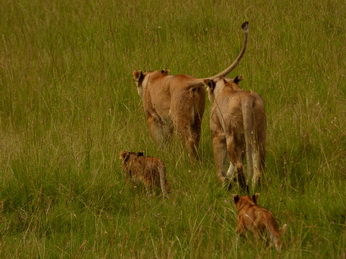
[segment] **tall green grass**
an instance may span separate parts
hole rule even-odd
[[[203,77],[215,74],[229,65],[238,53],[244,37],[239,26],[247,19],[250,23],[250,41],[246,55],[231,76],[244,75],[243,88],[258,92],[266,102],[268,121],[268,140],[266,169],[259,203],[268,208],[276,215],[280,224],[287,223],[288,229],[284,236],[284,248],[280,258],[344,258],[346,251],[346,198],[345,77],[345,9],[341,0],[291,2],[270,0],[240,1],[209,0],[197,1],[85,1],[1,0],[0,8],[0,198],[2,202],[0,220],[0,257],[47,258],[67,257],[82,258],[277,258],[278,252],[252,240],[241,240],[234,232],[236,220],[230,193],[221,187],[214,170],[209,129],[209,102],[206,108],[199,151],[202,159],[201,163],[191,164],[180,142],[175,140],[166,150],[157,149],[149,135],[140,99],[130,73],[135,69],[152,70],[168,67],[172,74],[188,74]],[[141,187],[128,186],[121,171],[117,153],[124,149],[136,151],[143,150],[148,154],[161,157],[167,163],[168,179],[173,187],[170,199],[146,196]],[[231,193],[240,192],[236,185]]]

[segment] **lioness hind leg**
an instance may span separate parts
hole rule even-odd
[[[216,169],[216,172],[219,179],[222,183],[226,184],[229,182],[226,175],[227,161],[227,157],[226,140],[225,136],[223,133],[219,134],[214,132],[215,133],[212,132],[213,137],[212,142],[213,148],[213,152]]]
[[[233,180],[235,177],[235,168],[231,161],[230,160],[229,167],[226,174],[227,178]]]
[[[183,117],[181,117],[174,120],[174,127],[177,134],[191,158],[195,158],[197,157],[197,153],[198,143],[196,143],[196,137],[193,135],[192,130],[190,125],[190,121]]]
[[[265,151],[266,141],[266,126],[265,121],[266,119],[264,114],[260,114],[256,116],[257,125],[256,126],[256,135],[255,133],[256,141],[256,147],[254,150],[253,154],[253,158],[254,172],[252,182],[255,189],[258,185],[260,188],[261,180],[265,167],[266,149]]]
[[[173,124],[171,123],[167,124],[163,124],[162,127],[163,127],[162,131],[163,141],[166,143],[171,142],[173,134]]]
[[[201,129],[201,117],[197,116],[192,123],[188,132],[188,140],[189,138],[188,147],[189,153],[193,155],[193,157],[198,158],[198,152],[197,154],[200,139]]]
[[[263,145],[265,144],[259,144],[255,150],[254,148],[252,155],[253,167],[253,171],[252,184],[254,189],[259,186],[260,188],[261,181],[260,183],[261,179],[264,169],[265,165],[265,148]],[[260,139],[259,139],[260,141],[262,140]]]
[[[147,121],[151,135],[152,135],[152,137],[156,143],[162,146],[166,143],[170,141],[172,136],[173,131],[171,127],[169,125],[165,125],[159,121],[154,119],[154,118],[149,116],[147,119]]]
[[[247,192],[249,192],[248,185],[247,187],[246,180],[245,173],[244,173],[242,161],[243,157],[243,148],[242,143],[237,143],[233,137],[234,136],[229,136],[227,139],[227,151],[230,158],[231,164],[229,170],[229,171],[233,169],[234,173],[231,176],[233,177],[229,180],[233,180],[236,179],[240,185],[242,189],[246,191]]]
[[[179,130],[177,130],[178,135],[188,153],[190,157],[190,158],[194,159],[197,158],[198,143],[193,135],[193,134],[190,133],[190,129],[188,128],[184,128],[186,129],[179,128]]]
[[[243,167],[244,166],[240,163],[236,163],[235,170],[235,175],[236,179],[238,182],[241,188],[247,193],[249,193],[249,188],[246,182],[246,179]]]
[[[258,151],[254,150],[253,155],[252,153],[253,167],[254,172],[253,174],[252,183],[254,189],[258,184],[259,184],[261,175],[262,174],[261,169],[260,156]]]
[[[198,158],[198,153],[197,155],[198,147],[198,142],[197,144],[193,137],[188,137],[188,139],[184,141],[186,148],[189,154],[193,159]]]
[[[235,167],[237,164],[239,160],[236,153],[234,139],[233,135],[229,135],[226,140],[227,144],[227,151],[230,158],[230,162],[228,170],[226,175],[229,180],[234,180],[236,176],[235,173],[236,169]]]
[[[200,127],[194,127],[187,124],[186,124],[181,123],[176,125],[178,135],[183,143],[184,143],[185,147],[192,159],[198,158],[198,148],[200,136]]]

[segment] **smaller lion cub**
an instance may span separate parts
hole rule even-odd
[[[261,233],[266,230],[268,232],[269,236],[277,251],[280,251],[282,247],[281,236],[285,231],[287,225],[285,223],[280,230],[278,224],[273,215],[270,211],[257,205],[257,201],[259,194],[257,193],[251,197],[246,195],[246,196],[233,195],[235,205],[237,210],[237,223],[236,232],[239,234],[244,234],[245,231],[250,230],[254,235],[257,240]]]
[[[161,190],[164,197],[167,197],[169,190],[169,185],[166,179],[165,164],[161,159],[155,157],[145,156],[143,152],[138,152],[120,151],[119,157],[122,161],[122,167],[125,172],[128,179],[133,182],[139,182],[143,183],[145,187],[148,192],[155,193],[155,187],[161,187]]]

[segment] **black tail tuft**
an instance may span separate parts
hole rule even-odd
[[[242,24],[242,28],[243,30],[247,30],[248,28],[248,23],[250,22],[247,21]]]

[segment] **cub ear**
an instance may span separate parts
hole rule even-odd
[[[161,69],[161,74],[164,75],[168,75],[170,71],[170,70],[166,68],[162,70]]]
[[[139,81],[141,78],[142,76],[143,78],[143,72],[140,70],[134,70],[132,73],[133,77],[135,81]]]
[[[238,75],[240,76],[236,76],[233,81],[235,84],[239,84],[239,82],[243,80],[244,76],[243,78],[243,75]]]
[[[121,151],[119,155],[119,157],[120,159],[125,161],[126,162],[129,156],[129,152],[127,151]]]
[[[233,195],[234,203],[237,204],[238,203],[240,198],[238,194],[234,194],[236,195]]]
[[[122,159],[123,159],[126,152],[127,151],[121,151],[119,154],[119,158]]]
[[[260,194],[259,193],[255,193],[252,197],[252,199],[257,206],[257,201]]]
[[[141,151],[137,153],[137,157],[144,156],[144,151]]]

